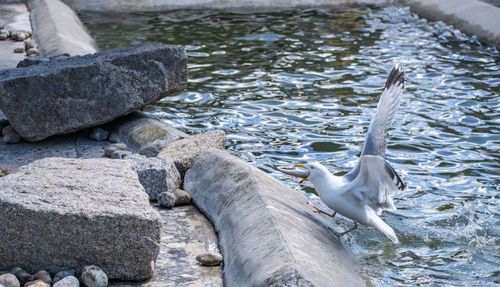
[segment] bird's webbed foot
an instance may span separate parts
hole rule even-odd
[[[329,231],[333,234],[338,237],[341,237],[351,232],[352,231],[356,230],[358,227],[358,226],[357,222],[355,222],[353,227],[345,231],[341,232],[336,232],[336,231],[329,227],[328,228]]]
[[[324,214],[333,218],[334,216],[335,218],[336,212],[334,212],[331,214],[322,210],[311,203],[309,202],[306,203],[312,208],[314,213],[320,214]]]

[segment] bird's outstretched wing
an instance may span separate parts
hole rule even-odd
[[[357,170],[356,174],[350,174],[353,178],[346,187],[346,191],[352,194],[365,205],[369,206],[380,215],[382,210],[394,210],[396,209],[393,202],[392,197],[398,190],[404,190],[407,186],[388,162],[380,156],[365,155],[360,157],[357,167],[352,171]]]
[[[386,132],[390,126],[399,107],[404,88],[404,71],[396,64],[394,68],[391,71],[385,85],[384,90],[381,96],[375,113],[371,120],[367,135],[363,146],[362,155],[376,155],[384,157],[387,144]]]

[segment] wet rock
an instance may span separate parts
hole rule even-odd
[[[172,161],[159,158],[149,158],[135,154],[131,154],[125,158],[132,161],[137,172],[140,181],[146,192],[151,200],[157,200],[159,193],[166,192],[172,193],[181,185],[181,178],[179,173]]]
[[[51,285],[47,283],[40,279],[34,281],[30,281],[26,283],[25,283],[24,287],[50,287]]]
[[[49,59],[45,57],[41,56],[30,56],[32,57],[27,57],[22,60],[17,64],[17,68],[26,67],[33,65],[34,65],[45,62],[49,62]]]
[[[19,143],[21,140],[21,138],[17,133],[12,127],[10,124],[2,129],[3,140],[5,143],[12,144]]]
[[[29,56],[34,55],[38,55],[38,53],[39,53],[37,48],[31,48],[27,50],[26,51],[26,55]]]
[[[12,269],[11,273],[14,274],[19,281],[22,287],[26,282],[30,281],[29,279],[31,275],[32,274],[30,274],[20,267],[16,267]]]
[[[175,206],[175,200],[176,202],[175,194],[172,192],[161,192],[157,197],[159,205],[166,208],[171,208]]]
[[[40,270],[28,278],[29,281],[41,280],[48,284],[51,284],[52,282],[52,278],[50,274],[46,271],[44,270]]]
[[[53,279],[53,283],[55,283],[66,277],[71,276],[75,276],[75,271],[73,270],[64,270],[56,273]]]
[[[211,148],[224,149],[226,138],[225,132],[220,130],[216,130],[205,133],[191,136],[187,138],[175,141],[169,144],[161,150],[157,157],[173,160],[178,170],[182,173],[189,169],[196,158],[202,151],[205,151]]]
[[[217,266],[221,264],[223,260],[222,256],[218,253],[209,251],[209,252],[202,253],[197,255],[196,259],[201,265],[206,266]]]
[[[89,136],[90,138],[97,141],[103,141],[107,139],[109,135],[109,132],[101,128],[94,128],[90,131]]]
[[[15,275],[8,273],[6,274],[4,274],[0,275],[0,284],[2,284],[6,287],[20,287],[20,283],[18,279],[17,279]]]
[[[105,147],[104,151],[104,155],[111,158],[113,152],[118,150],[123,151],[127,150],[126,149],[126,145],[122,143],[112,143],[114,144],[109,144]]]
[[[108,278],[107,276],[99,267],[91,265],[92,266],[85,266],[83,269],[81,277],[82,283],[83,283],[88,287],[106,287],[108,284]]]
[[[14,53],[24,53],[25,51],[23,47],[18,47],[14,49]]]
[[[30,39],[29,39],[24,42],[24,45],[26,51],[27,51],[32,48],[36,48],[37,47],[34,40]]]
[[[149,199],[140,183],[132,162],[125,160],[113,160],[105,158],[91,159],[45,158],[21,167],[14,173],[0,179],[0,230],[10,230],[2,234],[0,270],[13,266],[22,266],[29,270],[43,269],[53,273],[69,268],[77,270],[89,262],[94,262],[105,270],[110,279],[145,281],[153,275],[152,262],[156,260],[159,250],[160,234],[162,222],[157,212],[151,207]],[[114,240],[110,245],[110,239],[119,236],[119,240]],[[26,244],[26,242],[36,242],[36,244]]]
[[[0,89],[2,93],[0,100],[0,108],[5,114],[14,128],[21,136],[29,141],[38,141],[53,135],[70,133],[74,131],[107,123],[123,115],[130,113],[169,95],[183,90],[187,82],[187,57],[183,47],[160,44],[142,44],[134,47],[114,50],[42,63],[21,69],[8,69],[0,71]]]
[[[75,276],[71,275],[69,275],[56,282],[51,286],[54,287],[79,287],[80,285],[79,281]]]
[[[115,150],[111,152],[110,158],[113,159],[124,159],[132,155],[132,152],[125,150]]]
[[[174,193],[175,197],[175,206],[179,206],[191,204],[191,197],[187,191],[180,189],[176,189]]]
[[[30,37],[30,35],[26,32],[16,31],[14,31],[10,33],[10,38],[15,41],[23,41]]]

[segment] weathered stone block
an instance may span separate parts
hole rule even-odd
[[[200,154],[186,174],[183,188],[191,194],[194,204],[204,212],[213,223],[219,237],[219,245],[224,256],[224,286],[365,286],[364,282],[355,272],[350,254],[327,228],[332,226],[330,221],[325,221],[313,213],[306,203],[306,199],[298,192],[292,190],[262,171],[223,151],[213,149]]]
[[[131,280],[145,280],[153,275],[153,264],[159,252],[161,220],[158,213],[150,206],[148,198],[141,185],[131,162],[106,159],[80,159],[46,158],[21,167],[18,172],[0,178],[0,270],[8,270],[17,266],[23,266],[29,273],[42,269],[54,273],[66,269],[79,270],[90,263],[100,266],[108,275],[110,279]]]
[[[184,47],[159,44],[142,44],[134,47],[69,58],[30,66],[20,69],[11,69],[0,71],[0,107],[17,133],[29,141],[37,141],[53,135],[69,133],[84,128],[100,125],[152,103],[170,94],[184,89],[187,81],[187,59]]]

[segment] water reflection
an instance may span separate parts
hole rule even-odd
[[[86,14],[82,16],[102,50],[147,41],[156,41],[186,45],[189,56],[189,83],[187,92],[163,100],[148,110],[171,124],[189,132],[200,132],[215,128],[224,129],[229,135],[229,149],[298,189],[297,184],[272,169],[272,165],[307,160],[320,160],[337,173],[344,173],[354,165],[388,71],[396,59],[406,67],[408,81],[406,93],[397,115],[387,156],[408,183],[409,189],[396,197],[398,211],[383,217],[397,232],[402,244],[395,247],[374,230],[362,228],[347,240],[362,262],[363,270],[375,285],[404,285],[493,286],[500,282],[499,222],[500,142],[500,57],[495,49],[482,46],[475,40],[442,23],[430,23],[411,14],[407,8],[394,7],[378,8],[358,7],[343,11],[314,10],[248,15],[208,12],[181,12],[162,14],[142,14],[112,17]],[[306,191],[313,192],[308,185]]]

